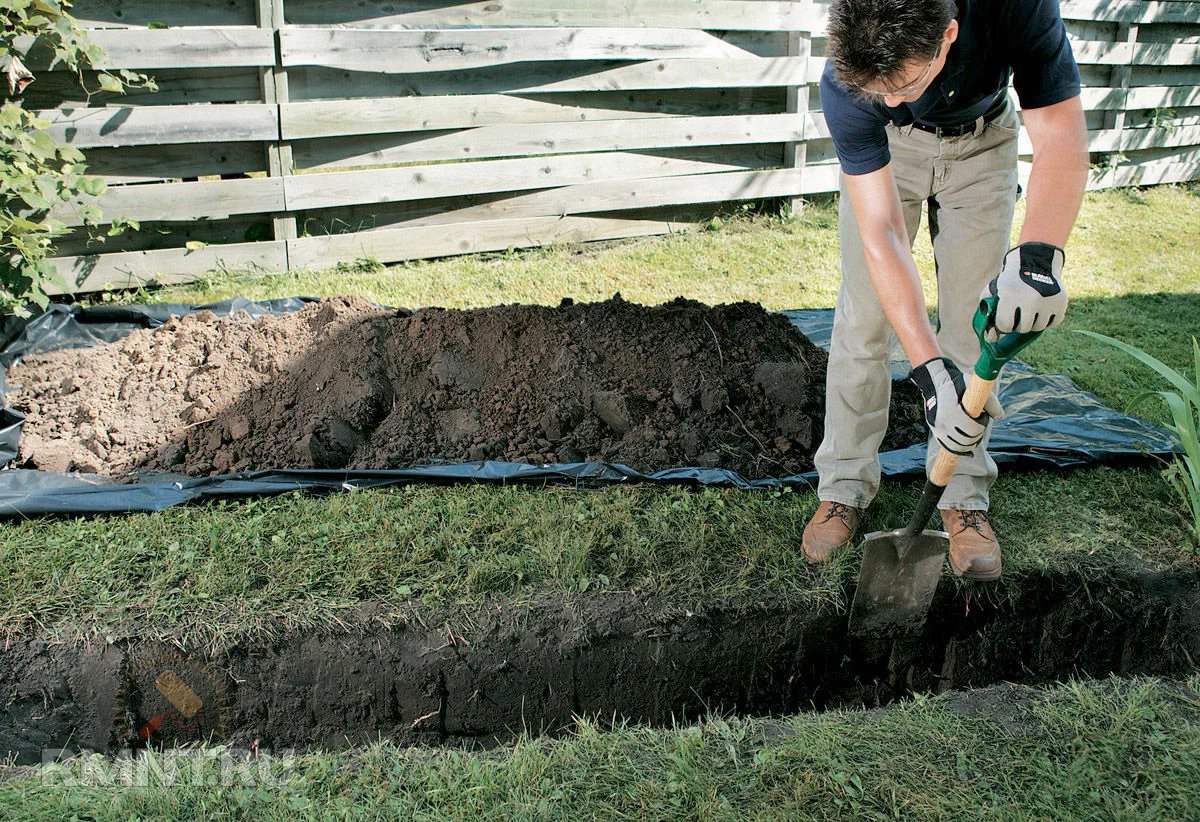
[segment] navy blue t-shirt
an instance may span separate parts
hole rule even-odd
[[[890,162],[885,124],[906,125],[915,121],[936,126],[956,125],[972,121],[999,105],[1006,94],[1010,75],[1023,110],[1044,107],[1080,94],[1079,72],[1062,21],[1057,0],[957,0],[958,38],[950,47],[944,68],[917,100],[894,107],[864,100],[834,79],[832,61],[827,62],[819,87],[822,109],[844,172],[853,175],[873,172]]]

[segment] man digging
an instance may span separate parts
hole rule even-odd
[[[877,493],[881,474],[877,453],[885,432],[890,389],[888,351],[896,337],[913,367],[909,377],[921,391],[930,432],[930,462],[938,445],[962,457],[939,505],[954,572],[975,580],[996,580],[1001,574],[1001,550],[988,519],[989,490],[998,472],[986,450],[991,418],[1003,416],[994,394],[979,417],[970,417],[962,406],[965,378],[980,350],[970,322],[982,295],[997,296],[997,331],[1039,331],[1061,322],[1068,300],[1060,280],[1066,242],[1080,206],[1088,174],[1086,127],[1079,98],[1080,79],[1055,0],[833,0],[829,24],[829,58],[819,86],[822,107],[842,169],[839,208],[842,278],[836,306],[827,380],[825,436],[815,457],[820,505],[802,535],[807,559],[820,563],[852,540],[863,512]],[[1007,250],[1018,185],[1018,118],[1006,94],[1010,72],[1034,151],[1025,218],[1017,247]],[[938,287],[937,330],[931,328],[911,248],[926,201]]]

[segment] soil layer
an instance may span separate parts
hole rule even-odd
[[[748,301],[711,307],[681,298],[652,308],[630,303],[617,296],[604,302],[548,307],[516,304],[469,310],[383,310],[355,297],[325,299],[280,317],[197,312],[96,348],[57,351],[28,358],[9,369],[10,403],[26,415],[17,466],[44,470],[94,472],[121,478],[142,469],[201,475],[267,468],[392,468],[431,462],[494,459],[537,464],[603,460],[647,472],[682,465],[728,468],[748,478],[785,476],[809,470],[822,435],[826,354],[783,317]],[[895,383],[886,449],[910,445],[924,437],[918,394],[906,381]]]
[[[12,639],[0,651],[0,756],[15,751],[23,761],[37,761],[41,749],[67,746],[113,751],[217,737],[237,746],[335,749],[385,736],[402,743],[492,744],[524,729],[554,732],[580,714],[664,724],[701,715],[708,710],[761,714],[848,705],[880,705],[911,692],[981,687],[1001,681],[1039,684],[1075,675],[1140,674],[1175,675],[1191,671],[1200,655],[1200,571],[1191,569],[1087,579],[1075,574],[1029,577],[1003,601],[972,598],[943,585],[922,636],[907,641],[859,641],[846,635],[845,616],[828,607],[808,612],[760,604],[748,613],[725,602],[694,610],[626,595],[597,596],[569,606],[547,601],[529,606],[502,601],[453,612],[425,606],[406,624],[381,626],[379,610],[363,606],[345,634],[292,634],[275,641],[236,644],[206,656],[141,641],[89,647],[34,638]]]

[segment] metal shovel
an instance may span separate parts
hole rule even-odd
[[[923,626],[939,581],[948,546],[948,535],[945,531],[923,530],[954,471],[959,457],[943,449],[937,452],[929,469],[927,482],[910,522],[901,530],[873,532],[865,537],[858,584],[850,611],[849,630],[851,635],[869,638],[885,638],[916,634]],[[990,297],[981,301],[973,320],[973,326],[980,341],[981,351],[968,382],[963,400],[964,409],[974,417],[981,413],[989,393],[1003,366],[1022,349],[1034,341],[1042,332],[1009,333],[999,337],[994,330],[995,297]]]

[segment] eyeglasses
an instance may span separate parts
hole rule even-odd
[[[907,96],[923,86],[927,81],[935,63],[939,59],[945,40],[940,42],[935,54],[920,76],[914,81],[899,89],[891,89],[881,92],[867,89],[860,86],[857,90],[859,94],[871,100],[882,102],[886,97],[901,96]]]

